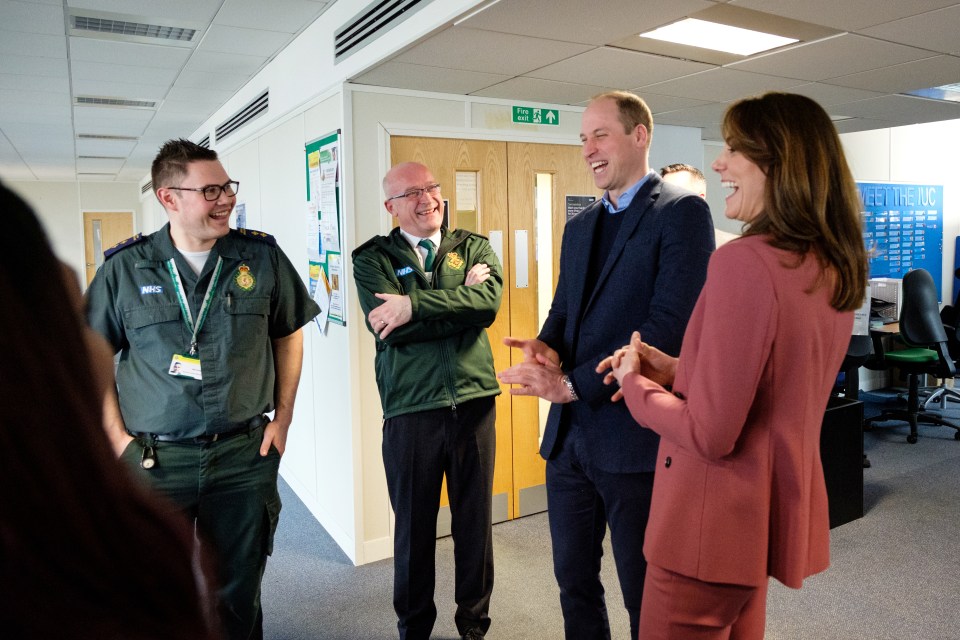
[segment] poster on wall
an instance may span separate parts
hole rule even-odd
[[[342,296],[340,272],[341,247],[340,224],[340,134],[339,130],[309,143],[305,146],[307,181],[307,246],[310,265],[310,292],[321,307],[321,313],[316,319],[322,334],[326,333],[327,320],[345,327],[346,322]]]
[[[857,182],[863,208],[864,238],[870,261],[870,278],[902,278],[911,269],[922,268],[931,274],[937,286],[938,296],[942,298],[943,209],[943,185],[930,185]]]

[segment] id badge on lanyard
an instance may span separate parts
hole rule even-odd
[[[223,262],[222,257],[218,256],[217,263],[198,313],[197,321],[194,322],[178,270],[173,259],[168,260],[166,264],[172,279],[184,322],[191,333],[191,338],[186,353],[174,353],[168,371],[169,375],[176,377],[202,380],[202,373],[198,347],[197,336],[207,317],[217,285]]]

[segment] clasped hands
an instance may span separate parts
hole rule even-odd
[[[564,374],[560,366],[559,354],[544,343],[536,339],[524,340],[508,337],[502,341],[509,347],[521,349],[525,356],[524,361],[499,373],[498,378],[502,383],[518,385],[510,390],[511,395],[537,396],[555,403],[571,402],[570,392],[563,381]],[[596,369],[597,374],[605,374],[603,380],[605,384],[620,383],[628,373],[638,373],[661,385],[672,384],[676,367],[676,359],[643,342],[639,332],[634,331],[630,343],[618,349],[610,356],[601,360]],[[623,398],[622,390],[618,389],[610,399],[615,402]]]
[[[406,324],[412,319],[412,305],[409,295],[385,293],[376,293],[375,297],[384,302],[372,310],[368,316],[369,324],[382,340],[386,338],[393,330]],[[466,274],[464,284],[468,286],[479,284],[487,280],[490,275],[490,267],[484,263],[476,263]]]

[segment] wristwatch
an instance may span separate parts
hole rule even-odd
[[[568,375],[564,375],[562,378],[562,381],[569,391],[571,397],[571,401],[578,401],[579,397],[575,390],[572,382]]]

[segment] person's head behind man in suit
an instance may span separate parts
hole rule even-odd
[[[669,182],[695,193],[706,199],[706,179],[703,173],[697,168],[691,165],[682,163],[674,163],[661,168],[660,173],[665,182]]]

